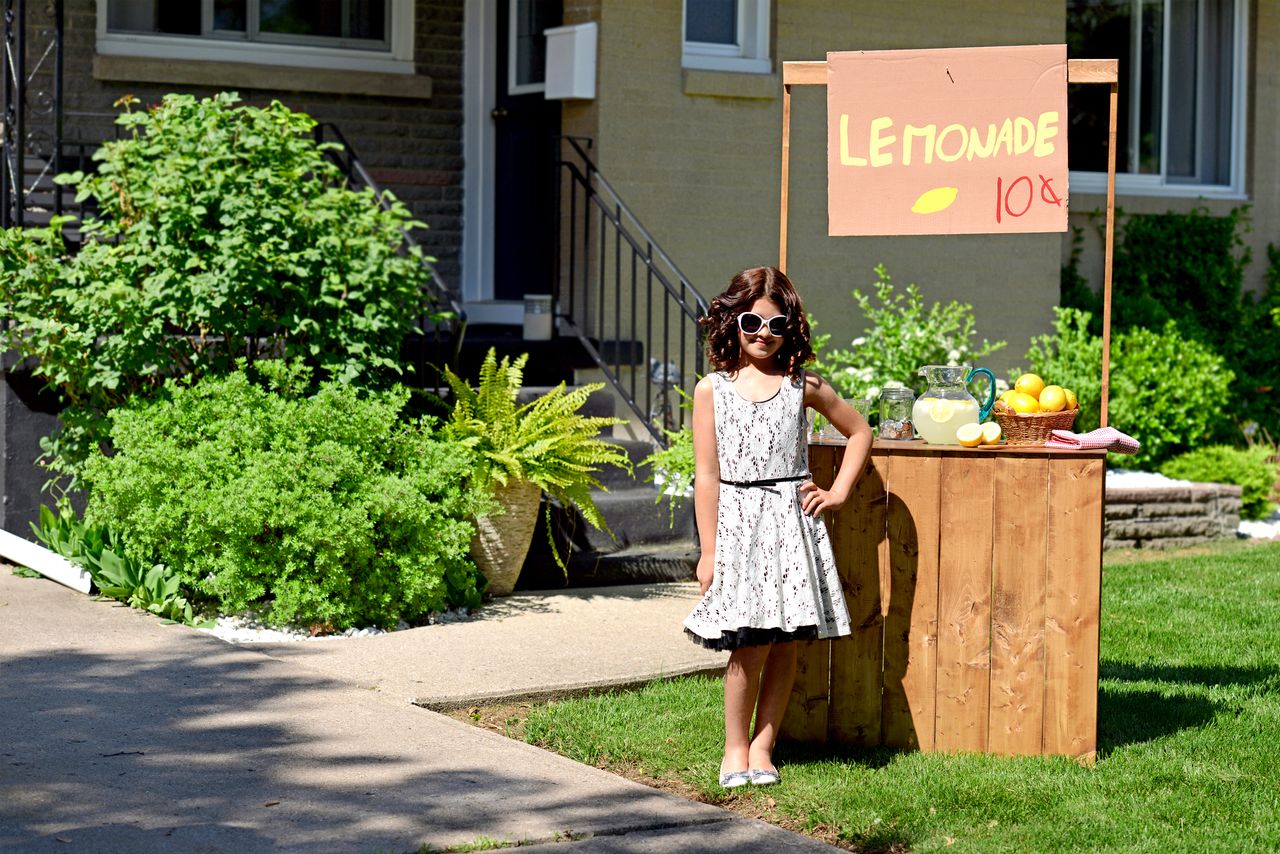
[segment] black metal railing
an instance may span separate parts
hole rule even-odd
[[[430,273],[428,291],[436,307],[436,313],[423,315],[418,319],[422,336],[407,343],[406,354],[412,362],[419,382],[443,387],[443,377],[430,377],[427,373],[437,371],[447,365],[456,371],[467,322],[466,313],[455,291],[444,282],[432,261],[424,257],[423,263]],[[329,148],[324,154],[340,169],[353,189],[369,188],[385,210],[392,206],[387,196],[370,174],[351,145],[336,125],[322,121],[315,126],[314,139],[318,144],[337,143],[341,148]],[[403,231],[408,245],[418,245],[408,229]]]
[[[707,303],[599,171],[587,152],[591,140],[562,136],[557,166],[557,189],[560,194],[554,293],[561,329],[574,334],[649,434],[661,445],[668,444],[664,431],[682,427],[688,412],[681,404],[683,395],[690,396],[705,367],[698,322],[708,309]]]
[[[51,201],[53,215],[62,214],[62,193],[53,187],[50,199],[44,198],[53,186],[51,178],[62,171],[63,135],[63,0],[53,0],[47,7],[48,16],[32,41],[28,28],[27,5],[23,0],[3,0],[3,34],[0,55],[0,76],[3,80],[2,155],[0,162],[0,228],[21,227],[27,224],[32,207],[46,208]]]

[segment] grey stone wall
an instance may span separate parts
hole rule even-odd
[[[1240,523],[1241,487],[1223,484],[1192,484],[1188,486],[1110,489],[1106,493],[1104,548],[1179,548],[1216,539],[1235,536]]]

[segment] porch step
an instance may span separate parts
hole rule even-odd
[[[592,494],[593,499],[615,537],[612,541],[607,534],[584,524],[583,534],[590,549],[603,553],[611,553],[634,545],[688,541],[693,535],[692,498],[685,499],[673,513],[671,497],[659,496],[656,489],[647,484]]]
[[[474,324],[467,327],[458,358],[458,372],[463,378],[473,381],[478,378],[480,367],[489,349],[494,349],[499,359],[505,356],[513,358],[523,353],[530,354],[525,366],[525,382],[530,385],[553,386],[559,383],[574,384],[574,371],[591,367],[595,364],[579,339],[567,336],[556,336],[546,341],[532,341],[523,339],[523,326],[500,324]],[[593,340],[593,346],[604,349],[603,356],[609,362],[620,361],[625,364],[638,364],[644,360],[643,345],[635,341],[606,342],[607,347]]]
[[[630,547],[610,554],[590,553],[575,554],[567,562],[567,575],[553,563],[527,564],[515,587],[516,590],[538,590],[695,580],[699,550],[691,543],[677,542]]]

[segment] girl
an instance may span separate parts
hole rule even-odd
[[[786,275],[774,268],[761,266],[738,273],[704,316],[709,360],[716,370],[699,381],[694,391],[695,511],[702,549],[696,572],[704,596],[683,624],[691,639],[710,649],[732,650],[724,682],[725,743],[719,783],[726,788],[781,782],[771,755],[796,672],[796,640],[834,637],[850,633],[849,620],[827,532],[818,514],[843,506],[864,466],[872,438],[868,423],[838,396],[830,384],[802,367],[814,358],[807,320],[799,297]],[[809,479],[805,408],[812,407],[849,439],[843,461],[830,489],[822,489]]]

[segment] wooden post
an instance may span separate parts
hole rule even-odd
[[[1100,426],[1105,427],[1108,423],[1109,378],[1111,316],[1111,299],[1115,206],[1115,180],[1117,137],[1118,81],[1113,78],[1110,85],[1109,114],[1108,174],[1104,268],[1103,321],[1102,366],[1100,408]]]
[[[790,112],[791,85],[784,81],[782,129],[780,226],[778,269],[785,274],[787,263],[787,242],[789,197]]]

